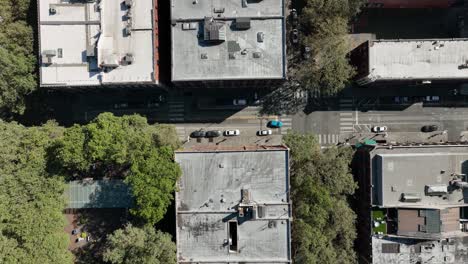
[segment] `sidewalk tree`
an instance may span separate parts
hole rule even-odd
[[[148,225],[140,228],[129,225],[124,228],[117,230],[112,234],[107,237],[107,242],[104,249],[103,260],[106,262],[114,264],[176,264],[176,246],[174,242],[172,242],[170,235],[156,230],[152,227]]]
[[[292,231],[294,259],[295,263],[332,263],[339,259],[343,263],[356,263],[356,254],[353,249],[353,244],[356,237],[355,222],[356,216],[347,202],[348,196],[353,195],[357,186],[350,172],[349,166],[352,156],[352,150],[348,148],[330,148],[322,151],[315,137],[310,134],[305,135],[294,133],[286,134],[284,141],[291,151],[291,185],[293,205],[293,215],[295,220]]]
[[[343,89],[355,73],[353,68],[349,63],[347,56],[349,51],[346,37],[348,33],[348,24],[354,15],[356,15],[364,1],[362,0],[351,0],[347,1],[339,0],[304,0],[302,6],[300,19],[301,23],[301,30],[304,37],[301,38],[301,46],[310,48],[310,57],[297,66],[297,72],[294,77],[301,85],[305,90],[319,90],[322,95],[329,96],[335,95]]]

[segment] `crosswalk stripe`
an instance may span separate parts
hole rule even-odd
[[[342,118],[344,117],[340,118],[340,121],[354,121],[354,118],[350,117]]]
[[[354,114],[351,112],[342,112],[341,111],[340,116],[351,116]]]
[[[340,126],[351,126],[354,124],[351,122],[340,122]]]

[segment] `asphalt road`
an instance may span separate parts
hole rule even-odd
[[[388,126],[388,132],[387,136],[389,141],[397,141],[401,142],[414,141],[424,142],[433,140],[438,141],[456,141],[460,140],[462,134],[468,127],[468,108],[464,108],[440,107],[436,105],[426,106],[421,103],[415,103],[400,110],[376,110],[362,111],[358,110],[356,105],[357,100],[350,98],[340,98],[337,110],[325,111],[315,111],[307,115],[301,112],[293,116],[293,120],[292,125],[294,130],[302,132],[311,132],[317,134],[320,143],[325,145],[332,144],[336,144],[352,137],[370,137],[376,134],[371,132],[372,126]],[[432,133],[421,133],[421,127],[425,125],[438,125],[439,131]]]

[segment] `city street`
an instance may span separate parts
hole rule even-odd
[[[388,132],[387,141],[393,141],[404,142],[413,141],[417,142],[432,141],[458,141],[462,139],[461,135],[463,131],[467,130],[468,124],[468,108],[453,108],[439,107],[435,105],[431,106],[424,106],[423,103],[415,103],[400,110],[372,110],[364,111],[356,110],[356,103],[358,100],[351,98],[340,98],[338,110],[328,111],[315,111],[307,115],[302,112],[296,114],[293,118],[293,130],[301,132],[311,132],[316,133],[321,144],[335,144],[353,136],[357,137],[361,134],[363,138],[376,134],[371,132],[372,126],[388,126]],[[422,133],[421,128],[425,125],[437,125],[439,130],[432,133]]]

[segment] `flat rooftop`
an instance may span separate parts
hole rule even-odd
[[[425,241],[409,239],[391,238],[384,238],[372,237],[372,263],[375,264],[401,263],[412,264],[424,263],[428,264],[455,263],[459,264],[468,262],[468,237],[429,241]]]
[[[156,51],[153,39],[157,36],[153,21],[153,0],[127,1],[114,1],[108,0],[94,1],[38,0],[39,22],[40,54],[41,59],[40,68],[40,84],[45,87],[52,86],[87,86],[119,84],[157,83],[157,70],[154,61]]]
[[[191,1],[172,0],[171,10],[172,24],[172,81],[228,80],[253,79],[284,79],[286,75],[284,0],[245,1],[237,0],[218,0],[206,1],[202,0],[195,4]],[[206,18],[212,18],[211,22],[207,22]],[[207,27],[212,29],[207,32]]]
[[[177,230],[177,248],[178,262],[205,263],[287,263],[291,263],[290,240],[290,224],[291,210],[289,202],[289,185],[288,152],[286,147],[276,149],[264,150],[258,149],[238,151],[229,150],[203,151],[188,151],[176,152],[175,158],[182,168],[183,173],[178,185],[179,190],[176,194]],[[256,208],[249,218],[246,210],[242,216],[239,209],[247,203],[244,198],[247,190],[250,206]],[[237,250],[232,251],[230,239],[234,240]],[[231,236],[232,231],[231,224],[235,225],[236,235]]]
[[[427,147],[393,147],[391,150],[386,147],[377,148],[371,152],[372,162],[373,200],[373,205],[388,207],[429,208],[440,208],[464,206],[468,206],[468,190],[453,187],[449,182],[458,176],[466,181],[466,177],[456,175],[468,174],[468,146],[429,146]],[[403,196],[404,195],[410,200],[404,201]],[[430,194],[431,189],[435,193]]]
[[[412,79],[429,80],[468,79],[468,39],[436,39],[434,40],[378,40],[370,41],[369,52],[369,78],[379,80],[399,80]]]

